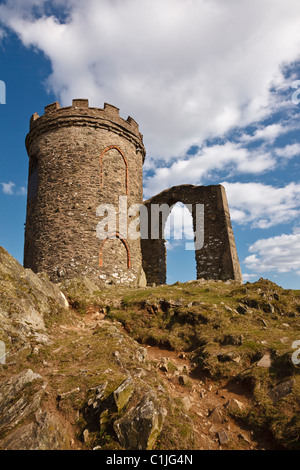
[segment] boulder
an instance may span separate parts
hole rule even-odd
[[[271,358],[270,354],[266,354],[257,362],[257,366],[259,367],[266,368],[270,368],[271,366]]]
[[[219,423],[221,424],[223,421],[222,413],[220,409],[216,408],[210,413],[209,420],[214,423],[216,424]]]
[[[66,309],[69,308],[69,304],[65,296],[62,292],[57,285],[53,284],[50,280],[47,274],[45,273],[34,274],[32,270],[28,269],[24,269],[24,272],[21,278],[25,279],[32,288],[38,290],[48,297],[53,299],[57,303]]]
[[[181,400],[184,407],[186,411],[189,411],[192,406],[192,403],[189,397],[186,396],[181,399],[183,400]]]
[[[180,375],[178,378],[179,384],[183,385],[187,385],[189,381],[189,378],[185,375]]]
[[[131,376],[121,383],[121,384],[113,393],[115,405],[116,405],[118,412],[120,412],[127,404],[134,390],[134,384]]]
[[[227,345],[240,346],[242,343],[244,339],[245,338],[241,335],[239,335],[225,334],[221,340],[220,339],[220,344],[225,346]]]
[[[151,450],[157,437],[161,431],[165,414],[165,411],[159,406],[155,392],[149,391],[142,399],[135,408],[133,408],[120,419],[114,422],[114,429],[122,447],[128,450]]]
[[[269,391],[269,396],[272,400],[275,403],[289,394],[292,393],[294,386],[296,382],[292,379],[293,380],[287,380],[281,383]]]
[[[231,399],[225,404],[225,408],[229,411],[235,412],[242,411],[244,408],[244,404],[239,401],[235,399]]]
[[[226,432],[225,431],[221,431],[218,433],[218,437],[220,445],[225,445],[229,443],[230,441],[230,440]]]
[[[239,305],[236,310],[237,310],[238,313],[242,315],[245,315],[250,312],[248,307],[244,305],[240,304]]]

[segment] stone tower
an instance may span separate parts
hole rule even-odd
[[[33,115],[30,122],[30,130],[26,138],[26,146],[29,157],[29,171],[27,213],[25,234],[24,265],[36,272],[46,271],[52,281],[83,275],[95,280],[108,283],[140,285],[144,277],[140,239],[128,239],[122,234],[117,220],[114,231],[104,239],[100,239],[95,235],[98,222],[97,209],[100,204],[109,204],[115,208],[118,214],[120,195],[129,208],[132,204],[142,204],[143,188],[143,164],[145,157],[145,149],[138,125],[132,118],[122,119],[117,108],[108,104],[104,104],[104,109],[90,108],[87,100],[77,99],[72,101],[72,106],[61,108],[58,102],[46,106],[44,116]],[[124,212],[129,220],[126,208]]]

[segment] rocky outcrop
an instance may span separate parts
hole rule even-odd
[[[7,450],[71,450],[71,443],[70,438],[66,429],[58,418],[53,414],[41,411],[37,411],[34,416],[34,421],[17,429],[0,442],[0,448]]]
[[[11,377],[0,385],[0,449],[9,450],[42,450],[65,449],[70,448],[70,440],[65,428],[59,419],[52,414],[42,410],[41,407],[42,401],[45,395],[45,383],[42,377],[31,370],[27,369],[18,374]]]
[[[49,340],[45,325],[45,318],[51,316],[58,314],[64,309],[68,308],[69,304],[66,298],[59,288],[50,282],[46,274],[35,275],[30,269],[25,269],[11,256],[0,246],[0,340],[4,342],[6,347],[6,363],[16,362],[25,358],[31,353],[33,345],[40,344],[47,344]]]
[[[296,381],[292,379],[293,380],[288,380],[281,383],[269,391],[269,396],[273,401],[275,403],[290,394],[293,390],[296,383]]]
[[[2,435],[6,434],[37,410],[40,405],[42,399],[45,392],[41,387],[36,386],[37,381],[42,380],[42,377],[31,370],[26,370],[12,377],[0,385],[0,427]]]
[[[114,423],[114,429],[122,446],[127,449],[137,449],[141,450],[152,449],[156,439],[162,428],[165,410],[161,409],[158,403],[156,395],[152,391],[147,393],[137,406],[124,415],[122,418]]]

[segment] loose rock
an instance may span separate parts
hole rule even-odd
[[[132,409],[119,420],[114,422],[114,429],[122,446],[126,449],[150,450],[153,446],[158,435],[162,428],[165,412],[159,407],[156,396],[153,392],[148,392],[136,407]]]

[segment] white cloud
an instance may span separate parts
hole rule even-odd
[[[296,144],[290,144],[285,146],[281,148],[276,148],[275,151],[277,155],[277,156],[282,157],[288,159],[290,159],[300,155],[300,144],[298,143],[294,143]]]
[[[24,186],[20,187],[17,189],[15,194],[17,195],[24,196],[27,194],[27,190],[26,187],[22,187]]]
[[[193,220],[190,212],[187,207],[183,204],[178,202],[174,206],[166,222],[165,229],[165,238],[168,239],[173,238],[177,241],[182,240],[194,240]]]
[[[236,223],[245,225],[249,224],[253,227],[264,229],[281,224],[290,222],[299,219],[300,211],[300,184],[291,183],[284,187],[275,187],[258,183],[231,183],[225,182],[221,184],[225,187],[231,211],[231,219]]]
[[[15,183],[11,182],[7,183],[0,183],[0,184],[2,187],[2,192],[7,195],[18,195],[16,196],[22,195],[20,196],[26,195],[27,191],[25,187],[19,187],[17,188]]]
[[[15,183],[11,182],[7,183],[1,183],[2,186],[2,190],[4,194],[9,195],[13,195],[14,193]]]
[[[183,240],[177,240],[171,239],[173,240],[166,240],[165,246],[168,251],[172,251],[177,248],[183,246]]]
[[[243,134],[240,138],[240,142],[252,142],[260,140],[268,141],[268,143],[272,143],[280,136],[289,132],[293,130],[294,126],[288,125],[283,125],[280,123],[273,123],[275,124],[268,125],[264,127],[259,127],[252,135],[248,134]]]
[[[246,281],[250,281],[255,279],[258,278],[258,274],[254,274],[244,273],[242,274],[242,278],[244,282]]]
[[[155,174],[146,179],[145,186],[145,195],[148,197],[168,187],[179,184],[202,184],[203,179],[208,177],[212,174],[221,171],[228,175],[247,174],[257,174],[274,169],[276,165],[276,160],[269,151],[259,149],[249,150],[238,143],[228,141],[224,144],[204,147],[197,152],[197,154],[185,159],[176,161],[169,167],[165,167],[156,169]]]
[[[18,35],[25,45],[37,47],[50,59],[53,71],[47,83],[64,105],[69,105],[73,97],[88,97],[93,106],[103,106],[104,101],[119,106],[125,118],[129,113],[140,123],[148,153],[153,156],[167,158],[183,155],[192,143],[201,145],[206,137],[221,135],[236,126],[244,126],[271,115],[278,103],[270,89],[273,84],[279,89],[287,89],[281,67],[299,59],[300,41],[300,30],[299,26],[300,6],[299,0],[254,0],[250,2],[214,0],[135,0],[75,0],[46,2],[41,0],[9,0],[0,6],[1,20]],[[53,14],[59,11],[59,6],[67,9],[67,17],[64,22],[57,20]],[[281,130],[275,126],[268,129],[261,137],[271,139]],[[39,11],[39,16],[34,17],[32,11]],[[262,158],[263,168],[266,161]]]
[[[147,171],[152,169],[154,171],[146,178],[145,187],[145,196],[150,197],[154,194],[168,187],[179,184],[202,184],[209,179],[216,181],[216,176],[223,178],[238,176],[242,174],[256,175],[275,170],[285,162],[300,155],[300,143],[289,144],[281,147],[271,146],[277,138],[295,128],[295,124],[286,125],[279,124],[259,128],[253,135],[245,134],[236,137],[236,141],[228,140],[221,144],[217,144],[209,146],[205,145],[201,148],[193,155],[187,155],[181,159],[175,159],[171,165],[167,166],[156,167],[154,159],[150,157],[143,168]],[[257,146],[247,147],[248,144],[260,139],[264,141]],[[160,165],[166,165],[166,162],[162,161]],[[234,212],[238,217],[238,211]]]
[[[298,275],[300,271],[300,233],[295,233],[290,235],[284,234],[271,238],[258,240],[249,248],[249,252],[254,254],[248,256],[244,262],[247,268],[259,272],[269,272],[273,271],[279,273],[295,272]]]

